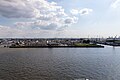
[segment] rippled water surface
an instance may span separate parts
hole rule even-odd
[[[85,78],[91,80],[120,80],[120,48],[106,47],[104,48],[63,48],[49,49],[45,48],[21,49],[7,49],[1,48],[0,51],[0,80],[84,80]]]

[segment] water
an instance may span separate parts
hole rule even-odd
[[[50,48],[52,49],[42,48],[44,49],[39,48],[35,49],[36,48],[30,49],[13,49],[1,48],[0,51],[0,80],[85,80],[86,77],[86,80],[120,80],[120,48],[106,47],[104,48],[65,48],[58,49],[60,48],[54,49]]]

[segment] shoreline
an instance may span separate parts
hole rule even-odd
[[[104,48],[104,46],[98,45],[96,46],[11,46],[7,48]]]

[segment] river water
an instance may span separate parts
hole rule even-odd
[[[4,48],[0,48],[0,80],[86,80],[120,80],[120,48],[118,47],[115,48],[106,46],[105,48],[48,48],[50,49],[44,48],[32,48],[26,49],[28,48],[20,49],[14,49]]]

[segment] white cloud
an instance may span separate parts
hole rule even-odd
[[[74,16],[75,17],[71,17],[63,18],[57,21],[58,20],[54,21],[56,20],[46,21],[42,20],[38,20],[31,22],[16,22],[15,25],[18,29],[27,29],[25,28],[30,29],[35,29],[48,30],[58,30],[62,27],[63,28],[67,26],[71,25],[75,23],[77,23],[78,19],[78,18]]]
[[[29,5],[31,4],[26,0],[0,0],[0,15],[8,18],[29,18],[36,17],[39,12],[36,8],[35,9],[33,5]]]
[[[13,28],[5,26],[0,25],[0,37],[12,37],[12,36],[17,34],[18,35],[21,33],[20,30]]]
[[[7,18],[5,19],[9,19],[13,18],[17,19],[17,22],[15,21],[9,25],[13,25],[11,24],[15,25],[10,27],[8,26],[4,26],[0,25],[0,37],[25,37],[23,36],[32,37],[41,37],[46,35],[46,36],[50,37],[50,35],[55,35],[52,33],[58,32],[56,31],[61,31],[65,29],[69,26],[73,24],[77,23],[78,19],[78,17],[75,17],[79,14],[82,15],[86,15],[91,13],[93,10],[88,8],[84,8],[80,10],[74,9],[70,10],[71,14],[67,14],[62,6],[57,6],[59,5],[55,2],[49,2],[46,0],[0,0],[0,16]],[[23,22],[20,21],[23,20]]]
[[[69,17],[65,20],[65,24],[70,24],[77,23],[78,19],[78,18],[74,16],[75,17]]]
[[[42,30],[54,30],[58,27],[57,23],[51,23],[46,21],[38,20],[40,21],[30,22],[16,22],[15,25],[16,28],[25,30],[26,29],[32,29],[30,30],[34,29],[33,30],[37,29]],[[26,26],[26,27],[25,28],[25,26]]]
[[[29,17],[30,21],[29,23],[29,21],[23,22],[15,22],[15,26],[20,29],[32,29],[36,28],[34,29],[49,30],[56,30],[60,28],[61,27],[68,26],[72,24],[77,22],[77,18],[73,16],[72,17],[65,13],[65,10],[61,7],[63,6],[58,6],[56,2],[49,2],[45,0],[1,0],[0,3],[0,15],[7,18],[17,18],[17,19],[21,18],[28,19]],[[32,19],[34,20],[31,20]]]
[[[111,4],[111,7],[114,8],[120,7],[120,0],[117,0]]]
[[[14,18],[48,18],[56,16],[60,16],[62,15],[66,16],[65,12],[64,14],[64,10],[61,6],[57,6],[57,3],[53,2],[51,2],[51,3],[44,0],[1,0],[0,3],[0,15],[5,16],[3,17]]]
[[[91,13],[92,11],[93,13],[93,10],[88,8],[83,8],[85,9],[82,9],[78,12],[82,15],[86,15]]]
[[[70,11],[72,15],[79,15],[77,14],[83,15],[87,15],[91,13],[92,11],[93,13],[93,10],[88,8],[84,8],[80,10],[74,9],[73,9]]]
[[[26,37],[33,37],[31,38],[40,37],[54,37],[54,32],[49,30],[44,30],[34,29],[36,30],[30,29],[25,30],[27,29],[19,29],[15,27],[5,26],[0,25],[0,37],[5,38],[11,37],[16,38],[18,38],[23,37],[21,38]]]
[[[70,14],[77,15],[79,14],[79,10],[75,9],[72,9],[70,12],[72,13]]]

